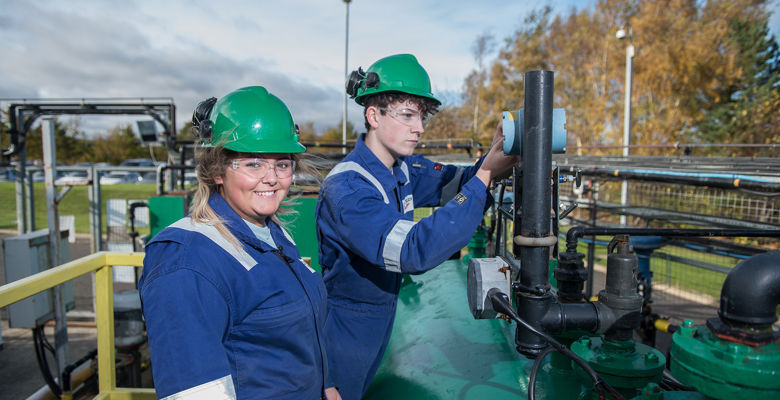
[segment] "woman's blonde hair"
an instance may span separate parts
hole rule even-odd
[[[213,226],[230,242],[240,248],[241,244],[227,228],[224,220],[209,206],[209,199],[213,193],[218,193],[221,185],[216,183],[216,177],[224,177],[228,167],[233,159],[249,156],[256,156],[258,153],[239,153],[226,149],[220,145],[201,148],[196,154],[197,165],[196,170],[198,181],[198,186],[194,193],[190,208],[190,216],[193,221]],[[295,163],[295,171],[308,176],[320,177],[315,165],[305,153],[291,153],[290,157]],[[288,192],[288,197],[282,202],[282,206],[271,216],[272,220],[282,226],[286,225],[277,216],[283,214],[296,214],[295,210],[288,206],[294,205],[294,197],[290,197]]]

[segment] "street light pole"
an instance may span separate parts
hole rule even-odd
[[[348,54],[349,32],[349,5],[352,0],[343,0],[346,6],[345,27],[345,55],[344,74],[345,80],[348,75]],[[346,154],[347,119],[348,115],[347,116],[348,96],[345,89],[344,91],[343,106],[343,111],[342,150],[342,154]]]
[[[626,59],[624,113],[623,152],[623,158],[629,158],[629,151],[631,131],[631,103],[632,89],[633,67],[633,59],[635,51],[632,41],[632,30],[629,26],[628,33],[629,44],[626,48]],[[624,209],[624,214],[621,215],[620,221],[621,225],[627,225],[627,217],[625,210],[629,203],[628,180],[624,179],[621,186],[621,204]],[[620,29],[615,36],[620,40],[626,37],[626,30]]]

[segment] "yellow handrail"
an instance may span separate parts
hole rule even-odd
[[[126,253],[98,252],[5,285],[0,286],[0,308],[19,301],[88,273],[95,272],[97,342],[98,354],[98,375],[99,393],[94,399],[109,400],[137,400],[156,399],[154,389],[138,388],[116,388],[114,332],[113,297],[113,285],[112,266],[121,265],[141,267],[144,253]]]

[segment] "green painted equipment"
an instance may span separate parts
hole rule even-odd
[[[390,342],[383,361],[364,399],[484,399],[498,400],[527,398],[528,375],[533,362],[518,353],[513,347],[515,327],[502,319],[475,320],[469,312],[466,290],[466,266],[459,261],[448,261],[422,275],[405,276],[399,296],[397,315]],[[559,363],[563,368],[556,366],[550,356],[543,366],[536,385],[537,399],[576,399],[584,391],[586,382],[573,371],[566,359]]]
[[[534,360],[521,356],[514,347],[515,326],[499,319],[474,320],[468,309],[466,290],[466,267],[459,261],[448,261],[423,275],[405,276],[399,297],[397,316],[390,342],[382,365],[363,399],[498,399],[526,399],[530,371]],[[607,341],[598,336],[587,336],[573,342],[571,349],[582,356],[614,386],[631,398],[647,390],[646,399],[703,399],[697,392],[695,397],[674,397],[664,392],[660,397],[645,386],[652,382],[660,382],[665,360],[659,351],[632,341],[622,342]],[[544,359],[535,385],[536,399],[597,399],[589,379],[563,355],[553,353]]]
[[[636,395],[637,390],[644,388],[647,384],[661,382],[666,359],[661,352],[651,347],[630,340],[626,341],[608,340],[597,337],[584,337],[571,344],[571,350],[576,354],[588,362],[599,375],[626,397],[630,398]],[[597,398],[594,392],[590,398]]]
[[[180,219],[187,214],[189,203],[189,197],[185,196],[152,196],[147,202],[149,211],[150,223],[150,233],[146,239],[147,241],[151,239],[164,228]]]
[[[288,214],[284,214],[279,216],[287,230],[293,238],[301,256],[310,258],[310,266],[317,271],[321,273],[321,267],[318,262],[318,243],[316,235],[315,212],[317,196],[301,196],[303,197],[294,198],[289,206],[282,206],[286,209],[290,208],[294,211]]]
[[[697,389],[702,393],[714,399],[725,399],[748,398],[752,400],[776,399],[780,398],[780,342],[753,347],[716,338],[707,326],[696,327],[691,320],[686,320],[674,334],[671,350],[671,370],[673,375],[682,382]]]

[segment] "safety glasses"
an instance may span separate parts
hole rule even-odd
[[[423,115],[420,111],[404,108],[400,109],[382,108],[378,109],[386,113],[394,119],[403,124],[411,127],[415,127],[419,123],[426,124],[428,120],[428,115]]]
[[[288,159],[273,159],[271,160],[255,158],[253,159],[233,159],[231,166],[233,170],[239,170],[243,173],[258,180],[264,178],[270,170],[274,170],[277,178],[288,178],[292,175],[295,168],[295,161]]]

